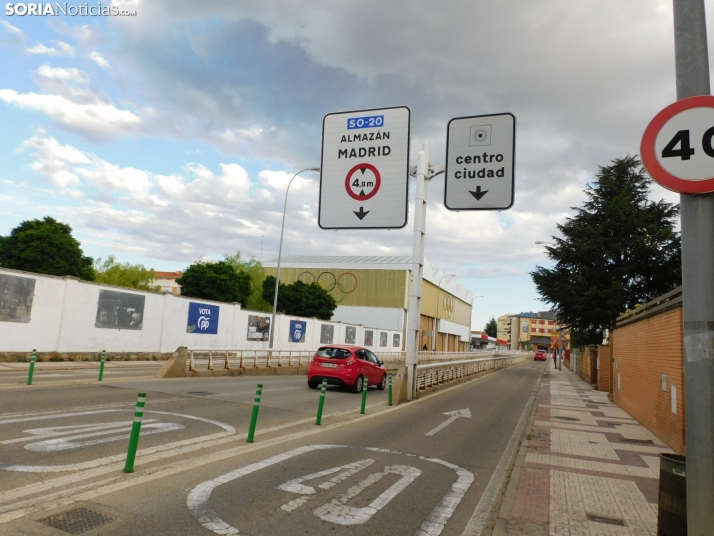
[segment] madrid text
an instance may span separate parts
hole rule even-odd
[[[391,147],[387,145],[372,147],[361,147],[349,149],[338,149],[338,159],[345,158],[359,158],[381,156],[388,156],[391,152]],[[378,131],[376,132],[369,132],[343,135],[341,139],[340,143],[352,143],[368,141],[376,141],[390,139],[390,131]]]

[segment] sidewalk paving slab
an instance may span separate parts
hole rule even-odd
[[[568,369],[555,370],[551,360],[546,370],[530,425],[527,429],[493,533],[496,536],[656,536],[659,466],[659,452],[674,452],[619,407],[609,401],[606,393],[597,391]]]

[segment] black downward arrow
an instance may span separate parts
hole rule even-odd
[[[479,200],[488,193],[488,190],[481,191],[481,186],[477,186],[475,191],[468,191],[478,200]]]
[[[364,211],[364,207],[360,207],[359,210],[359,212],[355,211],[352,212],[361,220],[370,212],[368,211]]]

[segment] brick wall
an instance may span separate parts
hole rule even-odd
[[[609,345],[598,346],[598,361],[599,365],[598,372],[598,380],[597,389],[601,391],[610,392],[611,390],[611,383],[612,363],[610,347]]]
[[[635,418],[679,454],[685,454],[684,432],[685,428],[684,418],[683,347],[682,307],[676,307],[617,328],[613,331],[610,339],[613,362],[613,383],[612,390],[614,402]],[[676,412],[672,411],[674,398]],[[663,374],[667,376],[663,385]]]

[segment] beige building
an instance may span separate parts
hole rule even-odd
[[[561,327],[555,319],[554,311],[543,311],[535,313],[529,312],[525,313],[501,315],[498,319],[498,338],[508,341],[509,348],[515,350],[534,350],[541,349],[549,351],[557,347],[560,339],[560,333]],[[567,328],[563,328],[563,348],[569,348],[570,332]]]
[[[318,282],[334,297],[338,304],[332,320],[372,327],[401,331],[405,341],[409,303],[409,291],[411,276],[411,256],[318,256],[286,255],[281,258],[281,282],[288,284],[298,280],[308,283]],[[440,351],[468,351],[470,343],[471,307],[473,294],[451,277],[425,259],[424,268],[420,326],[417,348]],[[263,263],[268,275],[276,275],[277,259]]]

